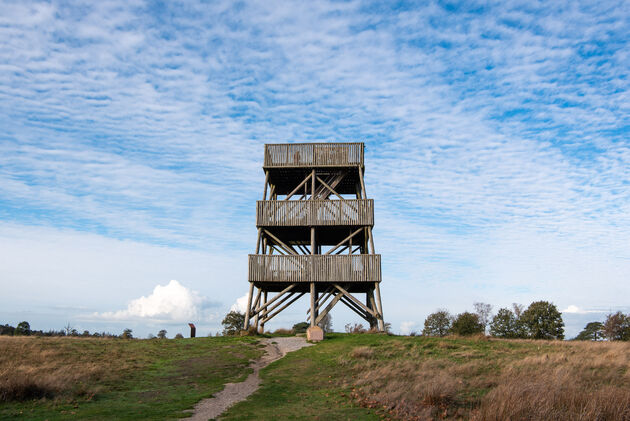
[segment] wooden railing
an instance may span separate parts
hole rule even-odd
[[[302,167],[325,166],[331,167],[350,166],[363,166],[364,160],[364,143],[296,143],[294,144],[266,144],[265,148],[264,167]]]
[[[374,226],[374,211],[373,198],[364,200],[304,200],[282,201],[257,201],[256,212],[256,226],[330,226],[357,225]]]
[[[248,280],[252,282],[376,282],[381,282],[381,267],[380,254],[368,254],[366,255],[249,255],[249,263]]]

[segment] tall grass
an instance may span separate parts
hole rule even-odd
[[[541,420],[630,420],[630,343],[603,343],[489,340],[482,338],[468,340],[453,338],[440,340],[410,339],[375,345],[355,347],[346,357],[340,357],[340,363],[353,366],[354,377],[351,383],[354,388],[354,397],[364,406],[387,409],[391,417],[403,419]]]
[[[72,338],[48,338],[44,339],[27,337],[0,337],[0,402],[47,397],[50,398],[64,394],[79,396],[92,395],[98,391],[98,383],[108,378],[115,378],[117,373],[133,366],[132,362],[118,347],[104,346],[108,342],[118,341],[114,339],[99,339],[103,348],[99,349],[89,345],[94,344],[94,339]],[[107,359],[103,354],[107,348]]]

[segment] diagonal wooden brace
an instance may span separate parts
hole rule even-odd
[[[363,310],[375,317],[375,318],[380,319],[380,315],[376,312],[365,305],[360,301],[353,296],[340,286],[337,284],[333,284],[341,293],[351,300],[356,304]]]
[[[292,284],[288,286],[274,297],[270,300],[267,302],[262,304],[261,307],[257,308],[253,311],[252,316],[259,313],[261,311],[269,306],[277,300],[286,293],[288,292],[296,286],[296,284]]]

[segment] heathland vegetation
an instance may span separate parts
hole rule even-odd
[[[405,419],[531,420],[536,419],[573,420],[630,420],[630,343],[606,341],[597,342],[492,338],[484,335],[434,337],[331,333],[324,342],[288,355],[262,370],[262,387],[246,401],[238,404],[227,412],[226,419]],[[244,378],[249,360],[262,355],[254,337],[223,337],[184,339],[125,340],[117,338],[45,337],[6,337],[0,337],[0,418],[22,417],[26,419],[65,419],[71,415],[81,419],[173,419],[187,415],[184,410],[221,389],[226,382]]]
[[[331,334],[322,343],[288,355],[263,370],[261,388],[247,400],[228,410],[225,420],[322,419],[391,419],[416,420],[439,419],[504,420],[630,420],[630,344],[622,342],[598,342],[496,339],[485,336],[408,337],[366,334]]]
[[[262,387],[248,399],[229,409],[224,418],[236,420],[257,419],[368,419],[571,420],[630,420],[630,342],[630,316],[622,313],[609,314],[603,322],[590,322],[575,340],[565,341],[561,315],[552,303],[538,301],[525,308],[517,305],[492,313],[491,305],[476,302],[473,311],[452,316],[445,310],[436,311],[425,320],[422,335],[412,331],[408,336],[372,334],[360,324],[346,325],[346,334],[331,333],[317,346],[301,349],[261,370]],[[32,330],[26,321],[0,329],[0,419],[65,419],[71,416],[81,419],[175,419],[186,416],[194,404],[220,390],[226,382],[242,380],[250,371],[248,364],[263,353],[256,336],[239,336],[242,318],[234,314],[224,320],[224,337],[184,339],[167,339],[165,329],[151,339],[135,340],[129,328],[119,335],[81,335],[68,326],[54,336]],[[300,322],[291,329],[278,329],[275,335],[289,335],[302,332],[308,325]]]

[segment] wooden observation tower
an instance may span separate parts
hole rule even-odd
[[[379,284],[381,280],[381,256],[375,253],[372,231],[374,223],[374,202],[367,198],[364,180],[364,143],[309,143],[305,144],[265,144],[264,164],[265,182],[263,197],[256,205],[256,223],[258,230],[256,253],[249,255],[248,269],[249,293],[244,326],[246,330],[253,326],[264,332],[264,324],[306,294],[310,294],[310,306],[307,315],[312,330],[340,301],[367,321],[371,327],[383,332],[384,326]],[[360,294],[365,294],[365,300],[359,300]]]

